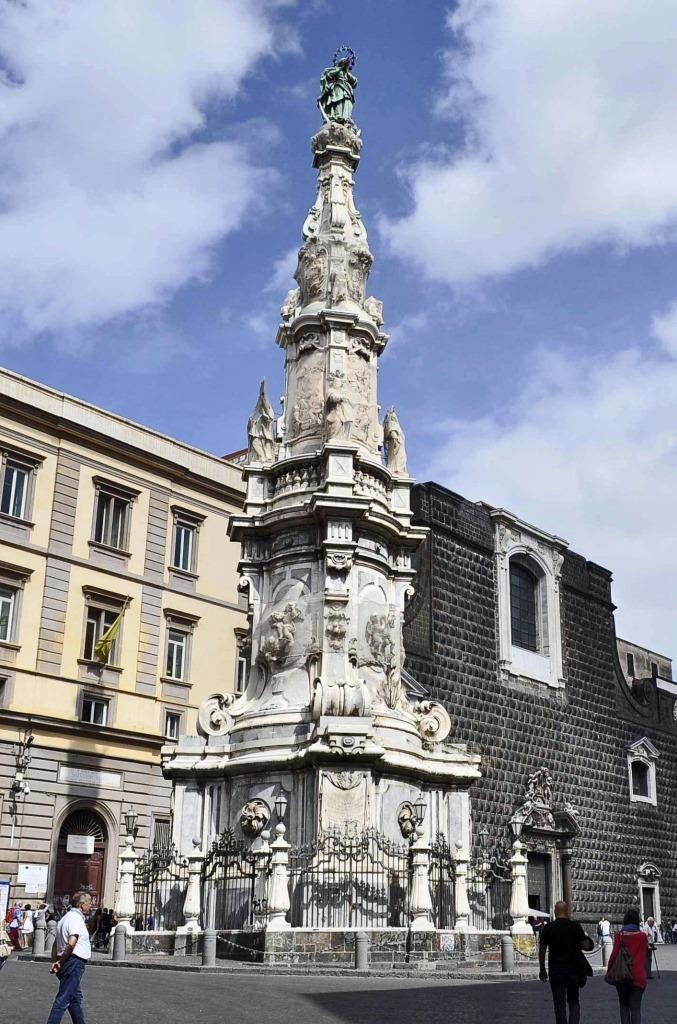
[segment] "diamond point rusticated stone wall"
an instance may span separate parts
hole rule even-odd
[[[453,740],[466,742],[482,756],[482,779],[471,787],[474,839],[485,826],[494,841],[509,839],[508,820],[524,798],[528,776],[544,765],[551,772],[555,802],[576,809],[581,834],[572,844],[573,907],[580,920],[594,922],[604,913],[618,921],[627,907],[638,903],[638,869],[648,861],[660,870],[660,903],[663,921],[677,919],[677,730],[671,697],[649,686],[641,703],[624,681],[617,659],[610,572],[572,552],[566,552],[561,581],[561,617],[565,686],[561,691],[529,680],[500,681],[498,658],[498,608],[492,524],[488,507],[473,503],[430,482],[414,489],[413,501],[417,522],[431,529],[420,558],[417,591],[408,608],[405,629],[408,670],[430,690],[430,696],[445,703],[456,724]],[[630,802],[627,760],[628,746],[645,735],[657,749],[656,776],[657,805]]]

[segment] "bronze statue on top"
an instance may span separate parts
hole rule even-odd
[[[318,99],[318,107],[325,122],[337,122],[353,126],[352,113],[355,97],[354,91],[357,84],[357,78],[351,73],[356,59],[355,53],[350,47],[342,46],[335,53],[332,66],[323,70],[320,81],[320,95]]]

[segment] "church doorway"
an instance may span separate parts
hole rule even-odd
[[[551,899],[551,858],[548,854],[529,851],[528,856],[527,876],[528,888],[528,902],[530,909],[550,913]]]
[[[76,891],[90,892],[94,907],[99,906],[102,899],[107,845],[107,832],[105,824],[98,814],[87,808],[80,808],[68,815],[61,828],[58,841],[53,893],[55,907],[67,906],[69,898]]]

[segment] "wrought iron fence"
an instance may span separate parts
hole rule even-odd
[[[481,857],[478,862],[470,862],[468,874],[468,898],[471,910],[470,922],[472,927],[481,930],[507,930],[512,922],[509,911],[511,898],[511,876],[508,852],[498,846],[485,857]]]
[[[133,880],[137,930],[173,930],[184,923],[183,908],[188,880],[188,860],[178,855],[172,844],[152,848],[142,855],[136,861]]]
[[[291,926],[324,928],[385,927],[407,927],[409,922],[410,869],[409,845],[392,841],[374,829],[354,834],[331,829],[322,833],[314,843],[290,850],[289,862],[290,882]]]
[[[437,929],[453,929],[455,922],[455,869],[453,859],[449,845],[441,831],[431,846],[429,876],[431,897],[433,908],[433,920]]]
[[[263,913],[265,900],[257,900],[257,855],[251,851],[246,841],[236,839],[232,829],[227,828],[213,843],[203,862],[201,874],[201,899],[203,926],[226,930],[245,928],[254,924],[257,912]]]

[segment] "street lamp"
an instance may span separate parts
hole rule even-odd
[[[523,825],[523,821],[517,818],[513,818],[510,823],[510,824],[515,840],[519,840],[522,831]]]
[[[478,835],[480,850],[484,853],[488,850],[490,833],[488,828],[484,827],[479,830]]]
[[[274,802],[275,811],[279,822],[282,823],[286,814],[288,803],[288,801],[283,791],[281,790]]]
[[[132,804],[124,814],[124,821],[127,835],[136,838],[138,813]]]
[[[427,807],[427,803],[423,794],[424,793],[420,793],[418,798],[413,804],[417,825],[422,825],[425,815]]]

